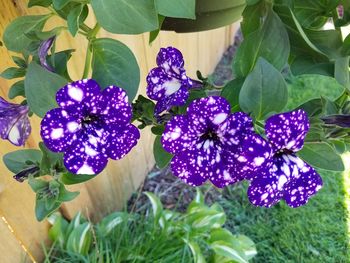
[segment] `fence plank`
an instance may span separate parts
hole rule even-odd
[[[154,159],[152,154],[153,136],[148,128],[142,131],[140,143],[123,159],[118,161],[110,161],[105,171],[94,179],[84,184],[69,187],[70,190],[77,190],[81,192],[78,198],[62,207],[62,212],[69,218],[73,217],[76,212],[82,209],[93,221],[97,220],[107,213],[121,208],[129,196],[140,184],[147,173],[154,166]],[[210,73],[220,58],[223,52],[232,42],[237,25],[199,33],[177,34],[173,32],[161,32],[159,36],[150,47],[148,43],[148,34],[134,36],[116,35],[101,30],[98,37],[112,37],[121,41],[129,46],[135,54],[141,70],[140,94],[145,95],[146,87],[145,79],[149,70],[156,66],[155,59],[160,47],[174,46],[182,50],[185,60],[185,66],[189,76],[195,78],[197,69],[201,70],[204,75]],[[11,233],[4,222],[0,222],[0,262],[4,262],[8,259],[15,262],[23,256],[23,249],[19,240],[39,262],[42,256],[40,245],[47,236],[48,223],[37,223],[34,216],[35,197],[27,184],[16,183],[13,179],[0,160],[0,213],[13,228],[15,232]],[[87,43],[83,37],[79,36],[74,39],[66,32],[59,36],[57,50],[73,48],[77,49],[69,63],[69,67],[72,79],[81,79]],[[6,25],[17,16],[27,14],[42,14],[47,12],[40,8],[26,9],[27,0],[0,0],[0,37],[2,37]],[[24,147],[29,148],[36,148],[40,138],[40,119],[35,117],[30,119],[34,131]],[[4,47],[0,47],[0,71],[14,64],[11,59],[11,54]],[[0,141],[0,159],[6,153],[17,149],[6,141]],[[13,82],[0,79],[0,96],[6,98],[9,88]],[[60,18],[50,20],[47,29],[63,23]],[[87,23],[92,26],[96,23],[91,11]],[[22,100],[16,99],[17,104]]]

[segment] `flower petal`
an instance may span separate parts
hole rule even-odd
[[[85,80],[80,80],[69,84],[60,89],[56,94],[56,101],[60,107],[69,111],[72,113],[76,113],[80,111],[83,104],[81,102],[85,99],[91,97],[98,96],[100,93],[100,88],[97,82],[91,79],[83,79]]]
[[[177,154],[172,158],[171,163],[171,169],[173,174],[178,177],[186,183],[192,186],[198,186],[203,184],[209,177],[209,172],[208,174],[209,169],[204,161],[207,159],[207,154],[204,152],[199,150],[195,148],[190,148]]]
[[[170,110],[171,107],[176,106],[181,106],[185,104],[189,96],[189,93],[187,89],[183,87],[182,87],[175,93],[170,96],[167,96],[159,100],[156,105],[154,111],[156,116],[161,114],[162,112]]]
[[[318,192],[322,187],[322,179],[318,173],[309,165],[296,156],[290,156],[290,158],[293,158],[294,165],[293,176],[292,180],[286,185],[284,193],[284,198],[287,204],[291,207],[298,207],[303,205],[307,203],[310,197]]]
[[[116,160],[120,159],[126,155],[137,143],[137,142],[140,137],[140,132],[133,124],[128,124],[124,126],[114,125],[110,125],[108,128],[110,134],[108,139],[107,150],[107,155],[111,158]]]
[[[41,136],[45,145],[52,151],[57,152],[61,152],[65,151],[76,137],[75,135],[81,128],[80,122],[76,119],[68,114],[66,110],[59,108],[50,110],[45,116],[41,122]]]
[[[266,121],[265,130],[267,136],[275,151],[283,150],[283,149],[295,152],[299,151],[303,146],[305,137],[310,127],[308,118],[306,112],[301,109],[294,111],[275,115],[271,117]]]
[[[228,118],[220,125],[218,130],[218,134],[222,143],[223,143],[225,147],[229,147],[233,151],[237,151],[243,139],[247,134],[251,134],[254,130],[253,123],[252,119],[246,114],[242,112],[237,112],[233,114],[230,114]]]
[[[100,113],[100,115],[104,120],[107,124],[112,123],[125,124],[130,122],[132,117],[132,108],[128,101],[128,97],[126,91],[121,88],[114,86],[110,86],[103,90],[99,103],[103,104],[103,106],[101,105],[102,110]]]
[[[166,72],[172,75],[178,76],[182,73],[184,65],[184,60],[181,52],[177,49],[173,47],[169,47],[165,48],[161,48],[157,56],[156,62],[157,61],[158,66],[163,68]]]
[[[170,91],[170,87],[174,87],[173,88],[172,90],[179,89],[181,86],[181,82],[177,79],[170,76],[165,72],[163,68],[159,67],[156,68],[153,68],[149,73],[146,79],[147,83],[147,90],[146,88],[147,96],[150,98],[157,101],[165,97],[167,86]]]
[[[182,115],[176,115],[167,123],[164,132],[163,132],[161,141],[163,146],[165,150],[173,154],[175,154],[189,148],[194,144],[195,144],[198,138],[192,131],[191,127],[189,127],[188,121],[186,116]]]
[[[216,129],[225,122],[230,113],[230,106],[227,100],[222,97],[218,96],[211,96],[209,97],[201,98],[196,100],[191,103],[187,109],[187,112],[190,124],[198,133],[198,134],[202,133],[206,131],[208,127]]]
[[[7,135],[7,139],[13,144],[17,146],[23,146],[28,138],[31,132],[31,126],[27,115],[25,115],[18,119],[16,123],[11,127]]]
[[[65,151],[64,158],[64,164],[68,171],[74,174],[85,174],[89,175],[96,174],[102,172],[106,165],[108,160],[106,155],[91,148],[89,143],[80,139],[74,141],[74,143]]]

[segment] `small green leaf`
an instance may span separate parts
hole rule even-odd
[[[30,186],[34,192],[37,192],[48,187],[49,186],[49,182],[45,181],[41,179],[37,179],[33,178],[30,177],[28,181],[28,182]]]
[[[105,38],[95,39],[92,43],[93,53],[93,58],[92,67],[93,71],[92,78],[94,79],[104,88],[111,85],[116,85],[126,90],[129,98],[130,103],[133,100],[137,93],[140,80],[140,71],[135,57],[129,48],[125,45],[117,40]]]
[[[242,87],[245,80],[244,78],[237,78],[227,83],[223,89],[222,88],[221,96],[227,99],[229,102],[231,106],[231,109],[235,107],[235,106],[239,104],[239,95]]]
[[[68,28],[73,37],[74,36],[77,34],[77,33],[79,29],[79,18],[83,10],[84,5],[78,5],[70,11],[67,17],[67,22]]]
[[[39,31],[43,29],[44,25],[51,15],[38,15],[36,16],[22,16],[12,21],[10,25],[6,28],[3,36],[3,40],[5,45],[9,50],[17,52],[21,52],[27,49],[31,41],[24,33],[34,31]]]
[[[13,99],[19,96],[25,97],[25,91],[24,84],[24,80],[20,80],[12,85],[9,91],[8,96],[11,99]]]
[[[196,263],[205,263],[206,261],[204,256],[199,245],[196,242],[192,241],[185,240],[185,241],[190,248],[193,256],[193,262]]]
[[[26,72],[26,70],[22,68],[11,67],[9,68],[8,68],[0,74],[0,77],[7,79],[12,79],[19,78],[25,76]]]
[[[96,175],[84,175],[80,174],[78,175],[67,172],[63,173],[60,179],[64,184],[69,185],[77,184],[85,182],[92,179],[96,177]]]
[[[343,162],[341,158],[330,145],[324,142],[312,143],[305,143],[305,144],[302,150],[297,153],[301,158],[312,166],[323,169],[333,171],[344,171],[344,166]]]
[[[52,0],[29,0],[28,5],[28,7],[38,6],[47,7],[51,5],[52,4]]]
[[[128,213],[122,212],[115,212],[111,214],[110,214],[102,219],[98,226],[99,233],[101,233],[101,235],[105,237],[109,235],[116,227],[122,223],[127,221],[130,216]]]
[[[92,233],[91,229],[92,227],[90,223],[86,222],[80,225],[73,229],[68,238],[66,250],[67,249],[68,252],[76,253],[84,255],[87,255],[89,251],[90,247],[92,243]]]
[[[56,217],[53,224],[48,233],[50,238],[53,242],[57,242],[61,248],[64,248],[64,245],[66,241],[65,238],[65,233],[68,226],[68,222],[60,215],[54,214],[50,216],[52,217],[54,216]],[[49,222],[51,219],[52,218],[49,218]]]
[[[57,10],[60,10],[65,7],[68,3],[72,1],[73,0],[52,0],[54,8]]]
[[[261,58],[259,58],[254,70],[247,76],[239,94],[239,104],[243,111],[254,114],[255,118],[260,119],[266,117],[269,113],[281,111],[287,103],[288,95],[287,86],[281,73],[265,60]]]
[[[60,76],[54,73],[48,71],[37,64],[37,63],[33,62],[28,66],[28,69],[25,80],[25,92],[30,110],[40,117],[45,117],[46,112],[58,106],[55,99],[57,91],[62,87],[67,84],[67,80]]]
[[[156,39],[160,32],[161,27],[164,21],[165,17],[161,15],[158,15],[159,28],[155,30],[150,32],[149,39],[149,44],[150,44]]]
[[[55,53],[53,54],[55,55],[50,55],[47,57],[47,61],[52,68],[53,68],[55,73],[65,78],[70,81],[71,80],[68,71],[67,64],[72,55],[72,52],[75,50],[69,49],[71,50],[66,50]]]
[[[41,199],[36,199],[35,210],[35,214],[38,221],[41,221],[45,219],[45,218],[53,213],[60,207],[61,203],[56,201],[52,201],[52,206],[49,208],[47,208],[47,200]]]
[[[166,17],[185,18],[191,19],[195,19],[196,17],[195,9],[196,1],[194,0],[179,0],[175,1],[171,0],[156,0],[156,4],[159,15],[160,14]]]
[[[237,77],[244,77],[248,75],[250,71],[252,71],[259,57],[263,57],[265,59],[276,68],[280,71],[287,63],[290,50],[290,46],[287,32],[279,17],[271,10],[270,11],[261,29],[249,34],[244,40],[238,49],[233,64],[233,69]]]
[[[211,244],[211,248],[215,251],[215,253],[229,259],[233,260],[234,262],[241,263],[249,263],[245,256],[242,252],[237,250],[233,248],[227,243],[223,241],[217,241]]]
[[[79,192],[71,192],[66,189],[63,183],[60,183],[58,199],[58,201],[63,202],[68,202],[76,198],[79,194]]]
[[[156,136],[153,147],[153,152],[157,166],[162,169],[163,168],[167,166],[171,160],[173,156],[169,153],[166,151],[164,149],[161,143],[161,136]]]
[[[155,221],[155,222],[159,222],[160,219],[162,215],[163,211],[163,206],[159,198],[152,193],[148,192],[143,193],[147,196],[151,203],[154,217]]]
[[[127,34],[138,34],[155,30],[158,28],[158,17],[154,1],[152,0],[145,0],[141,1],[137,0],[91,0],[91,4],[99,24],[106,30],[112,33]]]
[[[34,164],[39,164],[42,158],[42,154],[41,151],[34,149],[27,149],[23,150],[20,150],[8,153],[3,156],[3,161],[7,168],[12,172],[16,174]],[[28,161],[32,162],[29,166]]]
[[[12,60],[15,62],[17,66],[21,68],[25,68],[27,67],[27,63],[26,62],[23,58],[16,56],[12,56]]]

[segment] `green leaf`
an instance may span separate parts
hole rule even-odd
[[[3,161],[7,168],[12,172],[16,174],[34,164],[39,164],[42,158],[42,154],[41,151],[34,149],[27,149],[23,150],[20,150],[8,153],[3,156]],[[28,161],[32,162],[30,163],[32,164],[28,164]]]
[[[25,76],[26,72],[26,70],[22,68],[11,67],[9,68],[8,68],[0,74],[0,77],[7,79],[12,79],[19,78]]]
[[[307,102],[311,100],[323,97],[328,99],[332,101],[336,100],[344,91],[344,87],[342,86],[333,78],[325,76],[313,74],[308,75],[300,75],[296,77],[292,78],[291,83],[288,84],[288,93],[290,98],[294,98],[288,101],[287,105],[284,110],[287,111],[294,109]]]
[[[199,245],[196,242],[192,241],[185,240],[185,241],[190,248],[193,256],[193,262],[196,263],[205,263],[206,261],[204,256]]]
[[[68,226],[68,222],[61,216],[56,214],[53,214],[51,217],[55,216],[56,217],[53,224],[48,233],[50,238],[53,242],[57,242],[61,248],[64,248],[64,245],[66,241],[65,238],[65,233]],[[51,219],[52,218],[49,218],[49,222]]]
[[[211,248],[215,251],[215,253],[229,259],[233,260],[234,262],[241,263],[249,263],[244,254],[242,254],[242,252],[237,250],[229,245],[229,244],[223,241],[217,241],[211,244]]]
[[[323,169],[333,171],[344,171],[344,166],[343,162],[341,158],[330,145],[324,142],[312,143],[305,143],[305,144],[302,150],[297,153],[301,158],[312,166]]]
[[[229,102],[231,106],[231,109],[237,107],[235,106],[239,104],[239,96],[240,92],[245,80],[244,78],[237,78],[227,83],[223,89],[222,88],[221,96],[227,99]]]
[[[260,57],[253,71],[247,77],[241,89],[239,96],[239,104],[243,111],[254,114],[255,118],[260,119],[264,118],[270,113],[275,112],[279,112],[283,109],[287,102],[288,94],[287,86],[281,73],[265,60]]]
[[[23,58],[16,56],[12,56],[13,61],[15,62],[17,66],[21,68],[25,68],[27,67],[27,63],[26,62]]]
[[[31,41],[24,33],[34,31],[39,31],[43,29],[44,25],[51,15],[38,15],[36,16],[22,16],[16,19],[10,23],[5,30],[3,37],[4,44],[9,50],[17,52],[21,52],[27,49]]]
[[[270,10],[266,19],[261,29],[250,34],[246,37],[237,51],[236,56],[233,62],[233,69],[237,77],[244,77],[248,75],[250,71],[252,71],[259,57],[263,57],[265,59],[276,68],[280,70],[287,64],[290,48],[288,36],[286,29],[278,16],[271,10]]]
[[[85,182],[94,178],[95,178],[96,175],[84,175],[80,174],[78,175],[67,172],[63,173],[60,179],[64,184],[69,185],[77,184]]]
[[[338,82],[349,90],[350,90],[350,86],[349,67],[349,56],[345,57],[343,57],[336,59],[335,63],[335,67],[334,76],[335,78]]]
[[[68,202],[76,198],[79,194],[79,192],[71,192],[66,189],[64,185],[65,184],[60,183],[58,199],[58,201],[63,202]]]
[[[20,80],[12,85],[9,91],[8,96],[11,99],[13,99],[19,96],[25,97],[25,91],[24,84],[24,80]]]
[[[159,27],[159,28],[155,30],[150,32],[149,39],[149,44],[150,44],[156,39],[160,32],[160,30],[164,21],[165,17],[161,15],[158,15]]]
[[[69,75],[68,70],[67,64],[72,55],[73,49],[69,49],[71,50],[66,50],[55,53],[53,54],[55,55],[50,55],[47,57],[47,61],[50,66],[54,69],[55,73],[65,78],[70,81],[71,80]]]
[[[339,140],[332,140],[331,142],[334,148],[338,154],[342,154],[346,152],[346,145],[343,141]]]
[[[191,19],[195,19],[196,17],[195,9],[196,1],[194,0],[176,0],[178,1],[170,0],[155,0],[158,12],[160,14],[166,17],[185,18]]]
[[[160,219],[162,215],[163,211],[163,206],[160,200],[157,196],[152,193],[148,192],[143,193],[147,196],[150,201],[152,206],[153,214],[155,222],[159,222]]]
[[[69,2],[72,2],[72,0],[51,0],[53,1],[53,5],[56,10],[60,10],[66,6]]]
[[[53,201],[52,203],[52,206],[48,208],[47,207],[47,200],[43,199],[36,199],[35,210],[35,214],[38,221],[42,221],[43,220],[54,212],[60,207],[61,203],[56,201],[57,202]]]
[[[152,0],[142,0],[144,1],[136,0],[91,0],[91,4],[99,24],[106,30],[112,33],[127,34],[138,34],[155,30],[158,28],[158,17],[154,1]]]
[[[122,212],[115,212],[111,214],[110,214],[102,219],[102,220],[98,225],[98,229],[100,234],[105,237],[109,235],[116,227],[122,223],[127,221],[130,216],[128,213]]]
[[[66,250],[67,249],[68,252],[79,253],[77,254],[87,255],[89,251],[90,247],[92,243],[92,233],[91,229],[92,227],[90,223],[86,222],[82,224],[73,229],[68,238]]]
[[[25,92],[30,110],[40,117],[45,117],[46,112],[58,106],[55,99],[57,91],[62,87],[67,84],[67,80],[62,77],[43,68],[36,63],[35,62],[31,62],[28,68],[25,80]]]
[[[53,0],[29,0],[28,5],[28,7],[38,6],[47,7],[51,5],[52,1]]]
[[[79,29],[79,18],[82,13],[84,6],[82,5],[78,5],[70,11],[67,17],[67,22],[68,28],[73,37],[74,36],[77,34],[77,33]]]
[[[260,26],[263,20],[263,16],[265,15],[265,11],[266,5],[265,1],[261,1],[257,0],[259,1],[255,1],[256,3],[246,4],[248,5],[244,10],[242,14],[243,19],[241,23],[241,28],[243,35],[243,36],[247,36],[251,33],[259,29]]]
[[[28,182],[30,186],[34,192],[37,192],[48,187],[49,186],[49,182],[45,181],[41,179],[37,179],[30,177],[28,181]]]
[[[61,153],[56,153],[51,151],[47,148],[43,142],[40,142],[39,144],[39,148],[40,148],[43,155],[40,166],[41,173],[44,175],[46,174],[50,174],[52,170],[56,170],[57,172],[57,169],[62,168],[59,166],[63,166],[63,154]]]
[[[164,149],[161,143],[161,136],[156,136],[153,147],[153,152],[157,166],[162,169],[163,168],[167,166],[171,160],[173,156],[169,153],[166,151]]]
[[[140,79],[140,71],[135,57],[129,48],[125,45],[117,40],[105,38],[95,39],[92,43],[93,53],[93,58],[92,67],[93,71],[92,78],[96,80],[103,88],[112,85],[116,85],[127,91],[130,103],[133,100],[138,90]]]

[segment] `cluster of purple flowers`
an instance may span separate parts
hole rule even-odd
[[[249,199],[254,205],[270,207],[283,198],[290,207],[297,207],[302,205],[322,187],[322,179],[313,168],[294,154],[301,149],[306,135],[309,129],[309,123],[306,113],[301,110],[274,115],[267,120],[265,128],[267,140],[255,133],[252,119],[246,114],[242,112],[231,113],[229,104],[224,98],[217,96],[211,96],[193,101],[189,106],[186,114],[174,116],[166,125],[161,141],[165,150],[174,155],[171,161],[171,167],[173,174],[192,186],[198,186],[209,180],[217,187],[223,187],[245,179],[250,181],[248,192]],[[148,84],[147,93],[151,99],[158,100],[157,104],[166,105],[161,107],[162,111],[169,110],[172,106],[183,105],[188,97],[188,89],[192,87],[189,79],[185,74],[183,58],[180,52],[174,48],[169,47],[160,51],[157,61],[158,67],[152,70],[147,78]],[[156,108],[155,115],[160,113]]]
[[[217,187],[221,188],[242,180],[249,180],[248,199],[255,205],[269,207],[284,199],[289,206],[296,207],[303,205],[322,187],[322,179],[312,167],[295,155],[303,146],[305,137],[309,129],[309,123],[306,113],[302,110],[278,114],[267,119],[265,127],[266,139],[255,132],[253,122],[249,115],[242,112],[231,113],[231,107],[225,99],[219,96],[210,96],[195,100],[189,105],[185,114],[175,116],[166,124],[161,141],[165,150],[172,154],[171,167],[173,174],[191,186],[200,186],[208,180]],[[47,112],[41,123],[41,136],[45,144],[52,152],[64,152],[64,164],[69,171],[75,174],[99,174],[105,167],[109,158],[119,159],[126,155],[137,143],[140,136],[138,129],[130,123],[132,118],[132,109],[125,91],[117,86],[110,86],[102,90],[94,80],[85,79],[65,85],[55,94],[59,107]],[[151,70],[147,78],[147,93],[150,98],[156,100],[155,116],[170,110],[174,106],[184,105],[188,99],[190,90],[194,85],[192,80],[186,75],[182,53],[175,48],[169,47],[160,50],[157,59],[157,67]],[[0,136],[16,145],[23,145],[31,130],[28,118],[28,106],[9,103],[0,97]]]

